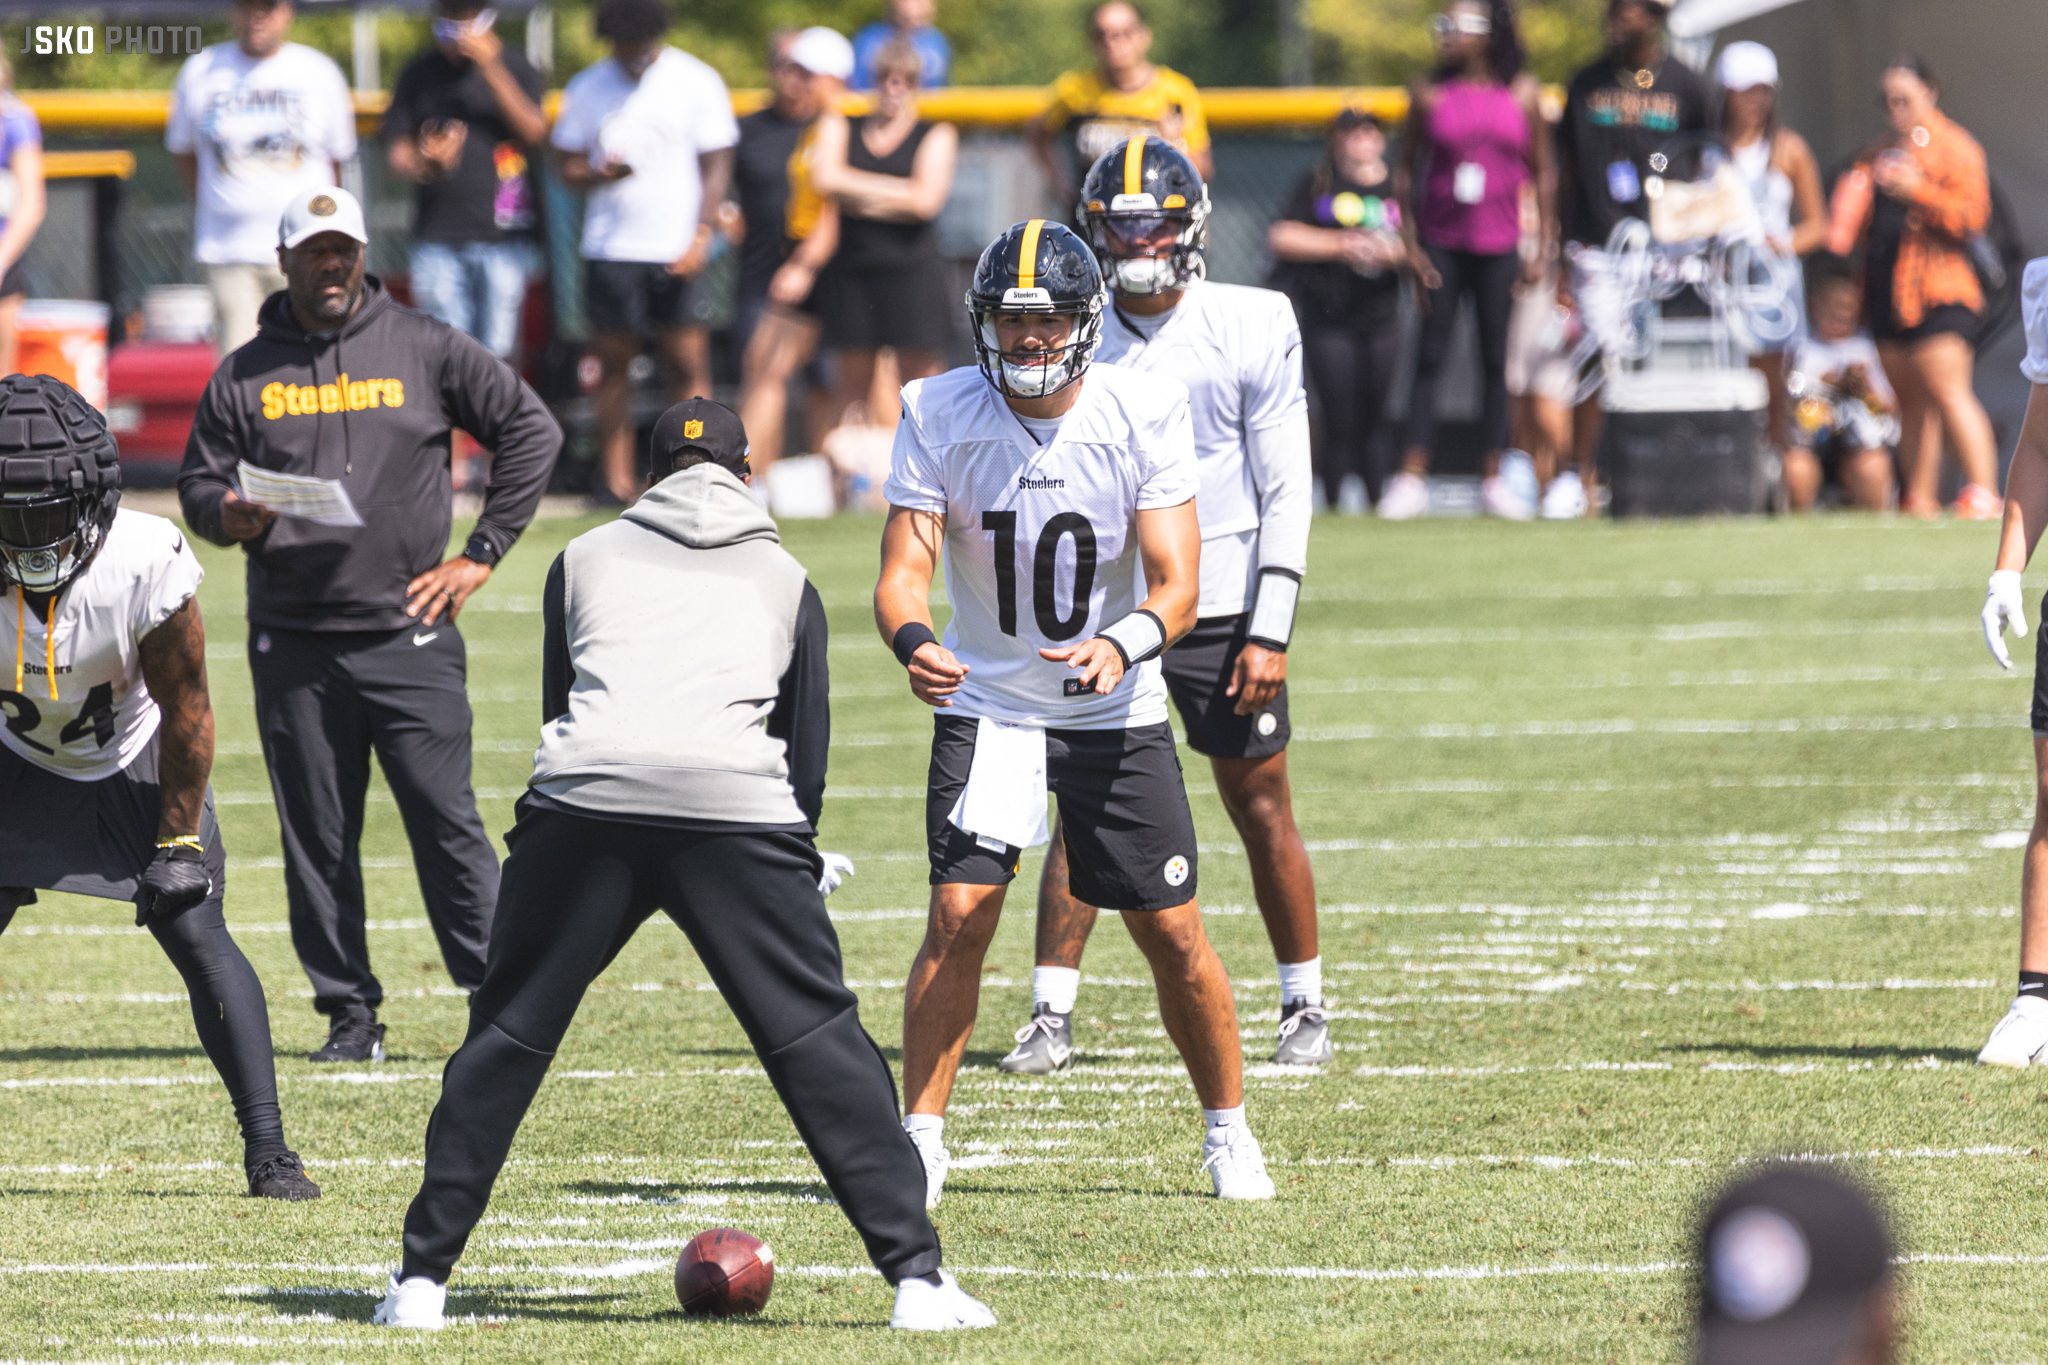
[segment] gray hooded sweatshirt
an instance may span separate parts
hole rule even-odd
[[[544,591],[543,731],[529,788],[540,803],[586,816],[701,828],[814,831],[822,804],[829,729],[826,622],[821,602],[797,561],[781,548],[773,521],[737,476],[714,464],[700,464],[668,476],[613,522],[575,538],[552,565]]]

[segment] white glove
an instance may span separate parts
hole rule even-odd
[[[2013,664],[2001,635],[2009,629],[2016,638],[2024,638],[2028,631],[2022,594],[2022,575],[2019,571],[1997,570],[1990,575],[1986,600],[1980,616],[1987,646],[2001,667],[2009,671]]]
[[[846,879],[854,874],[855,866],[852,860],[844,855],[828,852],[820,852],[823,868],[817,885],[821,895],[829,897]]]

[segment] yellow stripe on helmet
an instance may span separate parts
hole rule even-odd
[[[1026,223],[1020,247],[1017,288],[1030,289],[1036,287],[1036,263],[1041,233],[1047,220],[1033,219]]]
[[[1132,137],[1127,144],[1124,162],[1124,194],[1136,195],[1142,192],[1143,157],[1147,134],[1141,133]]]

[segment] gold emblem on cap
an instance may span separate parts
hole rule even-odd
[[[684,435],[686,439],[699,439],[704,433],[704,424],[702,420],[690,419],[684,423]]]
[[[331,216],[337,212],[337,205],[334,199],[324,194],[315,197],[308,204],[309,213],[316,216]]]

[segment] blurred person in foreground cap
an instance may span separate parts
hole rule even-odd
[[[1698,1260],[1696,1361],[1701,1365],[1886,1365],[1897,1358],[1901,1334],[1890,1238],[1883,1216],[1869,1192],[1834,1172],[1807,1165],[1769,1165],[1727,1187],[1711,1207],[1702,1226]]]
[[[617,519],[575,538],[551,566],[543,593],[542,733],[530,786],[518,803],[489,967],[473,999],[468,1037],[449,1062],[428,1135],[422,1184],[406,1216],[402,1263],[374,1317],[382,1325],[434,1330],[445,1323],[446,1282],[486,1204],[515,1135],[588,988],[656,909],[684,931],[733,1010],[837,1201],[896,1294],[891,1326],[915,1331],[994,1326],[995,1318],[943,1273],[920,1157],[899,1124],[891,1069],[860,1021],[825,902],[852,864],[816,848],[829,736],[826,620],[819,595],[746,485],[749,439],[737,415],[715,402],[693,397],[657,420],[649,455],[651,486]]]
[[[466,649],[455,619],[533,517],[563,442],[560,429],[536,393],[474,337],[396,302],[364,266],[368,239],[360,202],[341,188],[315,187],[293,196],[277,226],[276,260],[288,284],[262,304],[258,335],[225,358],[200,398],[178,481],[183,517],[197,536],[245,549],[254,707],[279,818],[292,940],[331,1032],[311,1061],[364,1062],[383,1060],[382,987],[370,966],[359,842],[373,750],[396,799],[411,844],[426,912],[455,985],[468,991],[481,979],[498,877],[497,853],[480,822],[471,783],[471,714],[466,685]],[[450,442],[458,428],[494,452],[483,508],[462,552],[443,561],[454,517]],[[337,485],[330,507],[270,507],[251,490],[258,470]]]

